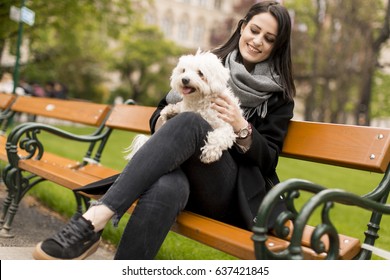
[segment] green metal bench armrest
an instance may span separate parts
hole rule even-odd
[[[269,228],[268,226],[271,213],[280,197],[282,196],[287,206],[287,210],[281,213],[277,218],[273,229],[276,236],[284,239],[291,234],[290,228],[286,226],[286,221],[294,221],[298,213],[295,206],[295,199],[300,196],[300,191],[316,194],[325,189],[323,186],[317,185],[305,180],[295,179],[290,179],[280,183],[273,187],[266,196],[260,206],[258,212],[255,225],[252,230],[253,230],[254,234],[252,238],[255,244],[255,253],[257,259],[288,259],[290,254],[287,249],[280,252],[273,252],[269,250],[266,245],[266,242],[268,238]]]
[[[382,196],[378,201],[373,200],[365,196],[360,196],[343,190],[335,189],[329,189],[319,192],[306,202],[299,213],[294,223],[294,230],[292,234],[291,241],[289,249],[293,259],[301,259],[301,242],[303,229],[315,210],[322,207],[322,212],[321,217],[322,223],[317,226],[313,235],[315,240],[311,240],[315,244],[319,244],[319,240],[322,235],[327,235],[331,238],[327,259],[337,259],[339,246],[336,229],[330,220],[329,213],[334,203],[350,206],[355,206],[372,212],[370,222],[368,225],[368,229],[365,233],[366,237],[364,243],[372,246],[378,237],[378,233],[380,221],[383,214],[390,215],[390,204],[386,204],[390,189],[390,167],[389,167],[380,185]],[[371,256],[369,250],[362,250],[356,258],[361,259],[369,259]]]
[[[322,213],[321,215],[322,223],[316,227],[311,235],[311,247],[319,254],[325,251],[325,247],[321,239],[325,234],[329,239],[329,245],[326,250],[327,254],[326,259],[337,259],[339,252],[339,243],[338,232],[330,220],[329,216],[329,212],[334,203],[356,206],[371,211],[372,213],[368,229],[365,233],[366,237],[364,244],[373,245],[378,237],[377,233],[379,229],[380,220],[383,214],[390,214],[390,205],[386,204],[390,189],[390,165],[386,171],[380,183],[374,190],[367,194],[361,196],[337,189],[329,189],[305,180],[291,179],[280,183],[273,188],[265,197],[259,209],[255,225],[253,229],[254,234],[252,239],[255,241],[255,254],[258,259],[303,259],[303,254],[301,246],[305,226],[315,210],[322,207]],[[290,237],[290,246],[286,249],[277,253],[269,251],[266,246],[267,236],[269,232],[268,223],[272,210],[275,206],[280,195],[283,197],[287,206],[287,210],[283,212],[277,217],[273,231],[275,235],[281,238]],[[295,206],[295,201],[300,195],[302,191],[314,194],[298,212]],[[371,253],[367,250],[362,250],[356,258],[363,259],[371,259]],[[293,222],[293,227],[286,227],[287,220]]]
[[[388,165],[387,169],[381,181],[376,188],[374,188],[371,192],[367,194],[362,196],[363,197],[373,200],[377,201],[381,201],[383,197],[388,195],[390,187],[390,165]]]
[[[53,134],[61,138],[76,141],[89,143],[94,146],[97,142],[102,141],[110,134],[110,130],[100,127],[91,134],[81,135],[75,134],[50,125],[38,123],[25,123],[20,125],[19,125],[12,130],[7,138],[6,149],[9,162],[12,166],[17,167],[18,162],[21,158],[18,153],[18,147],[24,150],[28,153],[22,157],[24,159],[29,159],[31,158],[40,159],[44,152],[44,148],[38,136],[43,131]],[[85,157],[86,158],[90,158],[93,146],[89,148]]]
[[[6,110],[1,111],[0,116],[0,120],[8,119],[15,114],[14,113],[14,112],[9,109],[4,109]]]

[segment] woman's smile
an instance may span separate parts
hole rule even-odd
[[[263,52],[259,49],[258,49],[250,44],[247,44],[248,49],[249,53],[251,52],[255,54],[261,53]]]

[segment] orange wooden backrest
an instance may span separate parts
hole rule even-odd
[[[283,149],[283,155],[289,157],[317,162],[381,173],[385,172],[389,163],[390,157],[390,129],[337,124],[291,121]]]
[[[4,93],[0,93],[0,109],[3,110],[9,107],[13,101],[16,97],[15,95],[11,94]]]
[[[18,112],[22,112],[35,115],[64,120],[95,126],[99,126],[104,120],[107,114],[110,110],[110,106],[108,105],[83,101],[65,100],[50,98],[37,97],[23,96],[19,96],[13,104],[12,106],[12,110]]]
[[[282,152],[282,156],[341,166],[381,173],[385,172],[390,160],[390,129],[337,124],[296,121],[291,121]],[[116,105],[111,114],[106,124],[110,127],[139,132],[144,133],[150,133],[149,126],[149,119],[156,108],[150,107],[134,105]]]
[[[149,134],[150,133],[149,120],[152,114],[156,108],[147,106],[131,105],[115,105],[107,121],[106,122],[106,126],[117,129],[127,130],[132,131]]]

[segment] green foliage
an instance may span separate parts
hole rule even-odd
[[[390,107],[390,75],[377,70],[374,82],[373,93],[373,100],[371,114],[372,118],[389,117]]]
[[[143,26],[140,19],[142,14],[133,13],[132,6],[133,1],[86,0],[50,1],[38,0],[36,1],[26,1],[26,6],[36,12],[35,23],[32,27],[24,25],[24,38],[29,38],[29,63],[21,67],[21,77],[28,81],[44,84],[48,81],[60,81],[68,87],[70,97],[102,102],[108,102],[114,98],[105,85],[107,73],[112,70],[121,72],[125,80],[123,89],[126,93],[123,98],[134,97],[142,103],[155,104],[169,88],[169,75],[172,68],[172,62],[168,59],[179,54],[178,48],[171,42],[166,41],[160,31],[156,28]],[[4,5],[0,4],[0,14],[8,15],[0,18],[0,52],[6,39],[16,39],[18,24],[9,19],[8,14],[10,5],[20,6],[20,1],[8,0]],[[128,74],[140,71],[140,78],[137,84],[129,83]]]
[[[122,97],[126,99],[130,98],[142,104],[149,105],[155,105],[169,90],[169,77],[176,61],[175,57],[183,52],[172,42],[165,39],[163,33],[155,27],[151,26],[146,26],[138,22],[133,24],[121,32],[119,39],[120,44],[118,46],[112,67],[120,72],[124,81],[123,88],[128,88],[128,94]]]
[[[0,5],[0,49],[1,51],[3,47],[6,39],[15,38],[17,37],[18,24],[10,19],[10,8],[12,5],[16,6],[20,6],[20,1],[14,0],[3,0]]]
[[[293,0],[283,2],[292,12],[294,25],[292,37],[293,43],[292,53],[296,82],[298,86],[298,95],[304,102],[302,114],[306,120],[343,123],[349,122],[350,116],[355,115],[355,122],[359,109],[364,107],[375,106],[375,103],[370,103],[371,79],[374,74],[372,70],[376,67],[379,53],[377,46],[380,32],[388,38],[388,29],[384,28],[385,15],[384,1],[345,0],[341,1],[309,0]]]
[[[35,23],[32,27],[24,26],[24,38],[29,39],[29,63],[21,68],[21,76],[27,81],[40,83],[42,85],[49,81],[59,81],[67,86],[70,96],[95,101],[104,101],[105,92],[101,87],[105,64],[104,60],[107,56],[107,46],[110,36],[116,35],[121,25],[119,19],[131,13],[129,1],[119,1],[114,5],[112,1],[104,0],[85,0],[51,1],[38,0],[36,1],[26,1],[26,6],[35,12]],[[9,20],[4,22],[5,26],[11,30],[18,28],[16,23]],[[0,37],[5,38],[17,36],[15,32],[1,32]],[[10,4],[20,7],[20,1],[9,1]]]

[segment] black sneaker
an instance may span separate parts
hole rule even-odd
[[[33,253],[34,259],[41,260],[47,260],[64,259],[69,260],[73,259],[78,260],[84,259],[95,252],[98,248],[102,231],[98,232],[94,232],[94,228],[91,222],[87,220],[80,214],[76,213],[71,219],[69,223],[59,232],[52,237],[45,240],[37,245]]]

